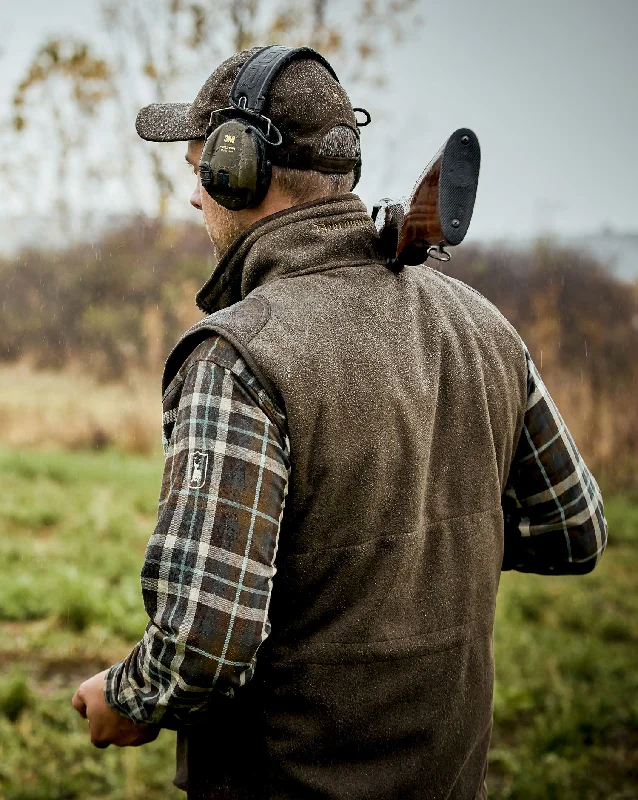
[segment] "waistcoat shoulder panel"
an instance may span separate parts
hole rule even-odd
[[[234,346],[269,393],[274,390],[255,363],[247,346],[267,323],[271,315],[271,309],[268,300],[261,296],[250,296],[240,302],[209,315],[190,328],[181,338],[168,356],[163,373],[162,390],[164,394],[181,366],[193,351],[203,340],[216,333],[222,336]]]

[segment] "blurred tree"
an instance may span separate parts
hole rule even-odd
[[[0,361],[26,358],[36,366],[62,367],[73,362],[103,378],[120,378],[145,372],[157,381],[162,360],[182,332],[200,316],[192,299],[212,269],[211,247],[202,225],[165,223],[140,217],[104,234],[91,245],[81,243],[50,254],[37,248],[0,260]],[[638,417],[626,411],[634,407],[638,373],[638,287],[621,282],[585,254],[543,242],[533,249],[506,252],[499,248],[461,247],[445,271],[475,287],[505,313],[525,341],[577,443],[594,469],[624,471],[635,486],[638,479]]]
[[[638,371],[638,281],[632,286],[617,279],[601,264],[583,251],[560,247],[548,240],[542,240],[529,250],[511,251],[466,247],[458,251],[448,271],[451,275],[467,282],[496,304],[520,333],[579,446],[583,447],[593,467],[608,470],[623,469],[633,471],[633,484],[638,478],[634,463],[638,453],[638,419],[625,411],[634,405]]]
[[[16,180],[18,173],[17,167],[11,168],[11,163],[16,154],[11,137],[13,132],[10,118],[5,118],[4,109],[1,117],[0,115],[0,179],[6,190],[15,193],[19,192],[18,183]],[[4,50],[0,48],[0,65],[4,57]]]
[[[355,0],[346,4],[320,0],[104,0],[101,9],[107,45],[98,56],[95,44],[56,39],[45,42],[36,54],[14,96],[15,130],[50,119],[46,134],[55,145],[47,154],[56,164],[56,202],[63,213],[66,209],[70,192],[71,155],[76,155],[84,165],[83,178],[93,180],[83,191],[90,196],[103,196],[106,182],[117,182],[132,211],[145,207],[162,220],[168,213],[181,158],[171,158],[172,150],[138,142],[133,123],[138,109],[146,103],[187,99],[216,65],[235,51],[259,44],[312,45],[332,61],[345,82],[366,81],[381,86],[391,48],[419,25],[418,0]],[[95,148],[96,140],[86,122],[100,127],[102,147]],[[50,93],[50,86],[62,82],[66,84],[66,93]]]
[[[30,124],[37,128],[37,146],[30,160],[32,184],[30,189],[47,184],[46,175],[53,175],[52,185],[46,187],[51,191],[48,211],[58,215],[62,227],[68,229],[70,209],[69,197],[77,193],[77,188],[72,186],[74,167],[85,174],[88,167],[95,171],[95,177],[102,177],[104,165],[87,158],[88,146],[92,139],[89,126],[95,122],[97,110],[103,101],[113,96],[110,67],[104,59],[94,55],[86,43],[67,39],[53,39],[46,41],[36,52],[23,79],[16,88],[13,97],[13,128],[19,134]],[[82,208],[74,208],[73,213],[81,213]]]

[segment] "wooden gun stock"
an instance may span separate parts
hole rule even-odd
[[[381,245],[389,267],[398,271],[405,265],[422,264],[429,256],[444,261],[448,261],[451,255],[443,248],[460,244],[466,235],[471,220],[478,183],[480,164],[480,147],[477,137],[470,129],[460,128],[451,135],[420,176],[410,197],[404,201],[383,200],[373,208],[373,218],[380,236]]]

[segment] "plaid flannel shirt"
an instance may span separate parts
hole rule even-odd
[[[164,394],[165,465],[157,525],[148,546],[142,572],[142,590],[149,621],[145,634],[126,659],[110,668],[105,681],[105,696],[110,705],[137,723],[151,722],[172,728],[196,719],[217,691],[228,694],[252,677],[258,649],[270,632],[268,611],[280,525],[288,484],[291,455],[283,417],[230,344],[217,335],[201,344],[184,364]],[[528,353],[528,400],[523,427],[503,499],[505,527],[505,555],[503,568],[546,573],[577,573],[592,570],[605,547],[607,530],[599,488],[583,462]]]
[[[142,592],[149,621],[144,636],[124,662],[115,665],[107,675],[104,688],[108,703],[135,722],[161,722],[167,728],[192,720],[218,690],[228,695],[252,677],[257,649],[269,634],[268,611],[280,523],[287,491],[289,471],[289,445],[281,412],[271,402],[232,346],[220,337],[211,337],[197,347],[168,386],[162,403],[165,462],[156,528],[148,544],[141,575]]]
[[[546,388],[526,347],[528,369],[527,404],[523,428],[511,467],[502,503],[504,511],[505,545],[503,568],[542,574],[581,574],[589,572],[595,567],[606,546],[608,529],[601,494],[597,483],[585,464],[558,410]]]

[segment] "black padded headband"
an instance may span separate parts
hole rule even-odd
[[[338,78],[328,61],[316,51],[309,47],[292,48],[284,46],[272,45],[263,48],[245,62],[238,74],[232,87],[230,97],[233,106],[261,115],[269,93],[270,87],[277,76],[286,65],[295,59],[310,58],[322,64],[338,82]]]

